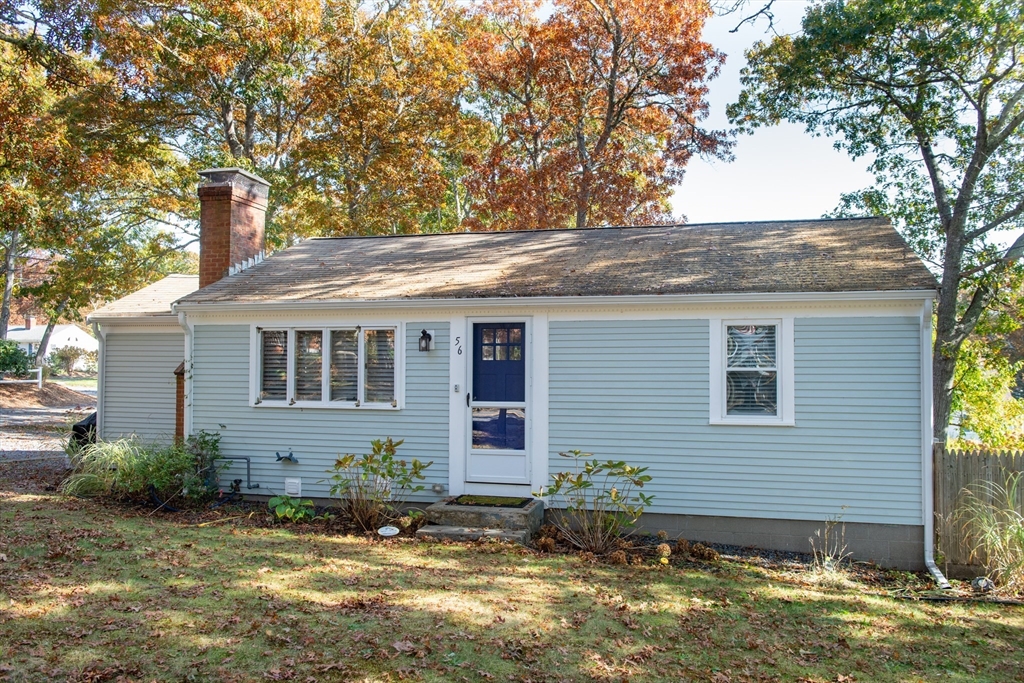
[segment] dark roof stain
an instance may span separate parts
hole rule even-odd
[[[937,281],[886,218],[846,219],[500,232],[488,232],[309,239],[277,253],[257,265],[182,298],[183,303],[308,302],[342,300],[448,299],[613,296],[672,294],[711,294],[936,290]]]

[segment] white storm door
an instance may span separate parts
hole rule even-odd
[[[527,333],[525,321],[512,322],[472,322],[472,355],[470,371],[470,390],[467,396],[469,431],[466,482],[500,484],[530,484],[527,389]]]

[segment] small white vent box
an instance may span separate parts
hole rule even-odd
[[[284,490],[286,495],[292,497],[301,497],[302,480],[298,477],[292,478],[284,478]]]

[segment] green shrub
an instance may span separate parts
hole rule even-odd
[[[0,340],[0,374],[5,374],[15,377],[19,377],[26,376],[30,368],[31,359],[27,353],[19,347],[15,341],[9,340]]]
[[[583,551],[601,554],[613,550],[618,539],[629,534],[645,508],[654,498],[635,491],[651,480],[651,476],[645,474],[648,468],[633,467],[622,461],[609,461],[588,460],[593,454],[574,450],[558,454],[573,461],[573,470],[554,473],[552,486],[533,495],[551,500],[553,507],[561,508],[553,517],[553,522],[566,541]]]
[[[164,445],[143,443],[135,438],[92,444],[77,452],[71,452],[73,471],[61,484],[60,489],[64,494],[87,497],[102,496],[124,501],[142,502],[150,498],[150,488],[159,499],[177,507],[202,505],[212,498],[216,489],[216,477],[220,435],[201,431],[183,444]]]
[[[338,459],[330,471],[331,495],[341,498],[341,507],[361,530],[372,531],[401,517],[401,509],[410,494],[423,490],[424,486],[414,482],[424,480],[423,472],[432,462],[424,463],[414,458],[409,462],[396,456],[397,449],[404,441],[394,442],[389,436],[385,441],[375,440],[371,442],[372,453],[362,455],[348,454]]]
[[[70,375],[74,370],[77,363],[81,360],[87,358],[90,352],[82,348],[74,346],[65,346],[54,350],[46,357],[46,365],[66,375]]]
[[[286,495],[272,497],[268,502],[268,506],[278,521],[297,522],[311,521],[317,518],[313,501],[308,499],[304,500],[292,498]]]
[[[1024,593],[1024,513],[1018,501],[1022,472],[1008,474],[1003,486],[993,482],[984,482],[965,488],[955,516],[967,538],[972,542],[971,559],[981,562],[997,585],[1012,593]]]

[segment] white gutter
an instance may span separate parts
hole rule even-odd
[[[97,411],[96,436],[98,440],[102,438],[103,431],[104,409],[104,393],[106,357],[105,348],[106,334],[106,330],[102,328],[98,322],[92,321],[91,325],[94,335],[98,341],[97,389]]]
[[[183,419],[183,434],[186,439],[192,434],[192,387],[193,347],[194,331],[184,312],[178,312],[177,319],[185,334],[184,345],[184,379],[185,385],[183,407],[184,414]]]
[[[150,327],[174,325],[177,321],[173,313],[169,311],[167,313],[158,315],[122,316],[99,316],[91,315],[87,318],[90,324],[115,324],[120,326],[141,327]]]
[[[231,301],[208,303],[181,301],[172,304],[172,312],[229,312],[244,309],[303,311],[378,308],[422,308],[427,307],[462,308],[534,306],[564,307],[569,306],[628,306],[708,303],[819,302],[865,302],[903,300],[910,301],[934,298],[934,290],[889,290],[864,292],[810,292],[691,294],[588,296],[568,296],[443,298],[409,297],[397,299],[372,299],[350,298],[307,301]]]
[[[922,491],[924,534],[924,563],[940,589],[952,589],[951,585],[936,564],[934,557],[934,483],[933,461],[934,457],[932,363],[932,299],[927,299],[922,307],[920,320],[921,338],[922,466]]]

